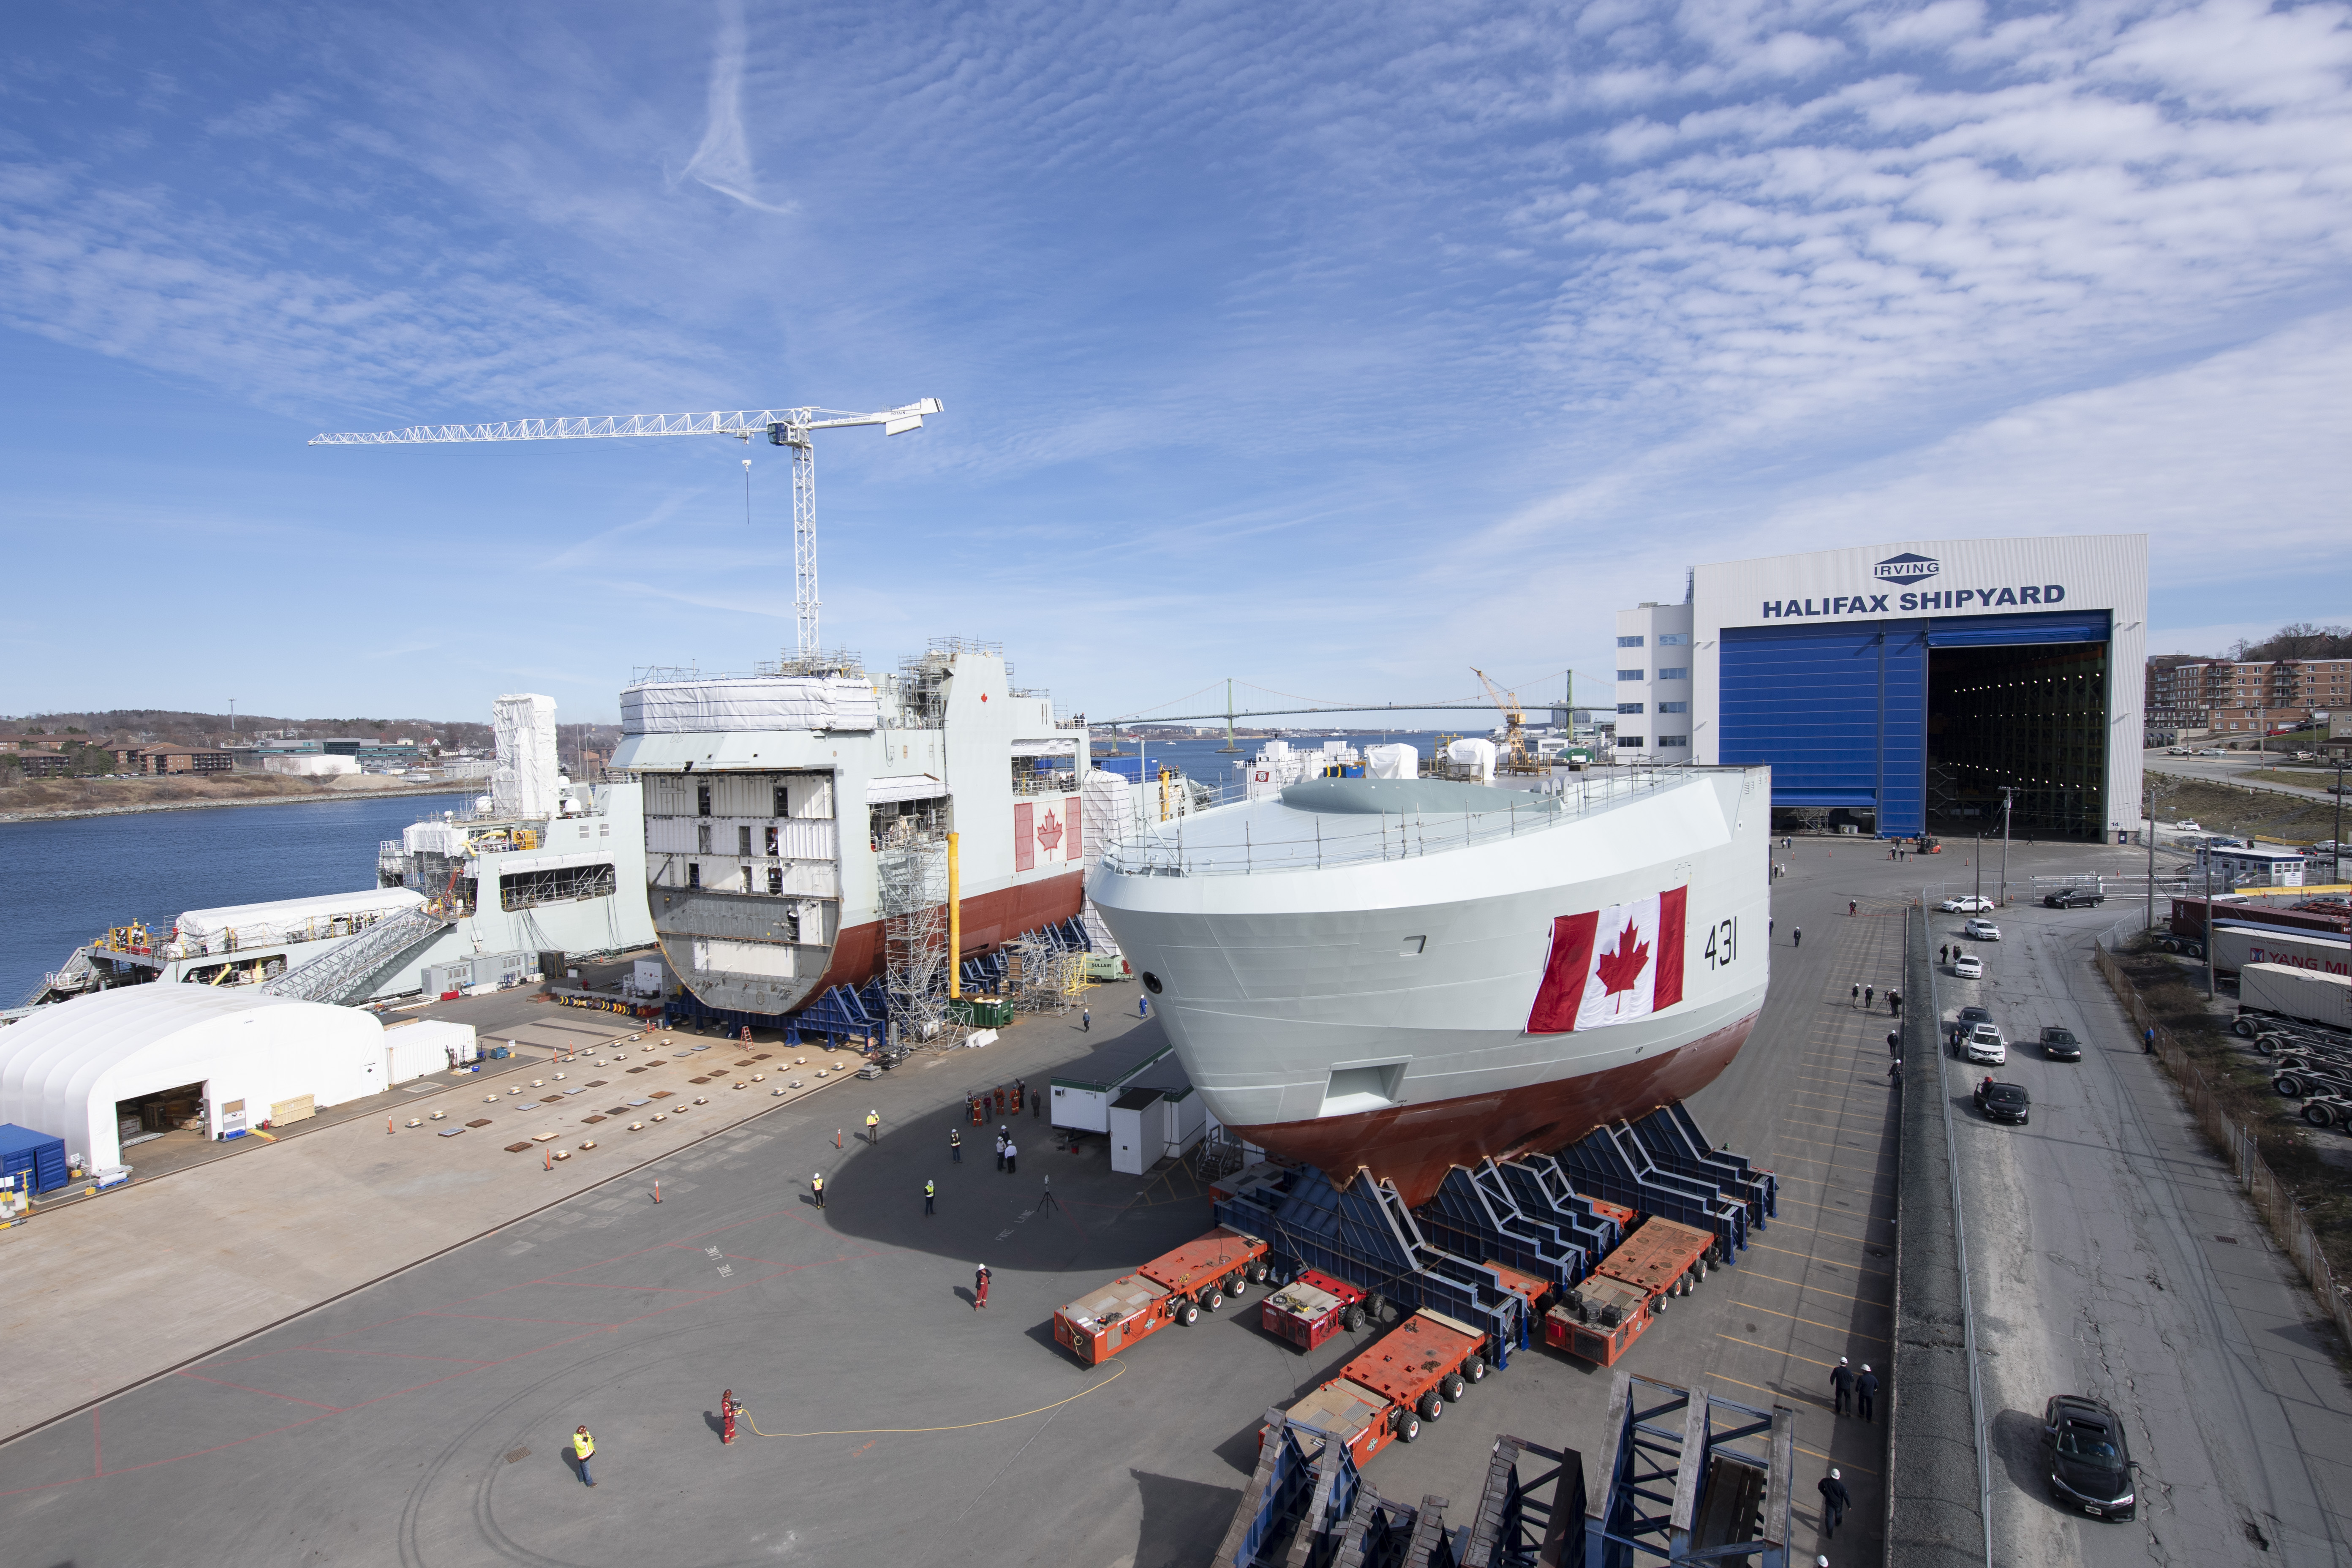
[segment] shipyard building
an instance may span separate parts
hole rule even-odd
[[[2140,825],[2142,708],[2147,581],[2145,535],[1904,542],[1695,567],[1682,604],[1647,604],[1617,614],[1617,760],[1771,766],[1774,807],[1824,809],[1832,822],[1889,837],[1997,825],[2006,788],[2016,833],[2122,839]]]

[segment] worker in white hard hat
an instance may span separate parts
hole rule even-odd
[[[1823,1539],[1831,1539],[1851,1502],[1850,1492],[1843,1482],[1839,1468],[1832,1468],[1827,1475],[1816,1484],[1822,1500]]]

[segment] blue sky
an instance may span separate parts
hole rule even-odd
[[[149,704],[299,714],[478,716],[499,690],[550,691],[567,718],[608,718],[636,665],[745,668],[792,637],[789,484],[781,452],[716,439],[310,449],[313,432],[530,416],[945,400],[925,433],[822,437],[818,462],[826,640],[889,661],[938,632],[1002,640],[1023,679],[1097,717],[1160,706],[1225,679],[1340,700],[1466,695],[1474,662],[1537,694],[1566,667],[1606,679],[1614,608],[1679,595],[1687,563],[1907,536],[2146,531],[2152,543],[2151,651],[2210,650],[2293,619],[2351,619],[2352,13],[2344,4],[1858,5],[1083,5],[935,7],[82,5],[17,14],[0,78],[0,493],[17,588],[0,630],[0,711]]]

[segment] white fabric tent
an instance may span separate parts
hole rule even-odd
[[[1456,764],[1476,767],[1479,784],[1491,784],[1495,776],[1498,749],[1494,742],[1481,737],[1472,737],[1454,741],[1447,747],[1448,760]]]
[[[877,702],[873,687],[866,680],[839,676],[712,677],[648,680],[625,688],[621,694],[622,726],[625,735],[728,731],[870,731],[877,722]]]
[[[1407,744],[1387,744],[1367,747],[1364,752],[1369,777],[1387,779],[1412,779],[1418,777],[1418,752],[1413,746]]]
[[[184,911],[175,923],[174,940],[189,944],[192,951],[224,951],[222,940],[233,934],[241,947],[248,949],[296,941],[315,940],[335,933],[334,922],[345,921],[345,933],[362,924],[422,906],[425,900],[419,892],[395,888]]]
[[[201,1082],[208,1137],[218,1137],[226,1125],[258,1126],[279,1105],[304,1099],[321,1108],[376,1093],[387,1087],[382,1025],[365,1011],[176,983],[157,982],[110,990],[43,1008],[0,1032],[0,1120],[58,1136],[96,1167],[121,1163],[116,1102]]]

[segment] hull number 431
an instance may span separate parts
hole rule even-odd
[[[1728,966],[1736,957],[1737,939],[1737,917],[1726,919],[1710,926],[1703,955],[1709,967],[1717,969]]]

